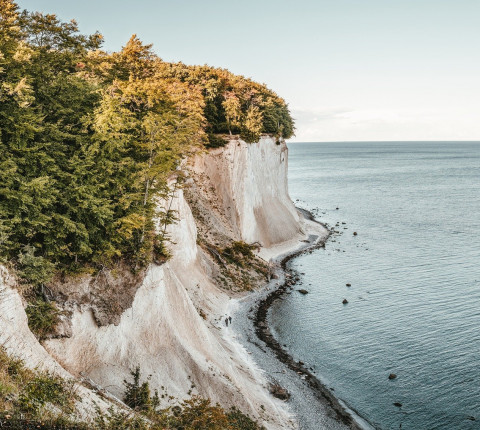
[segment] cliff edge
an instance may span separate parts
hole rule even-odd
[[[133,290],[130,284],[131,297],[119,296],[118,300],[126,300],[114,319],[101,322],[96,318],[98,286],[93,276],[57,281],[51,288],[66,316],[58,334],[40,344],[28,329],[22,302],[13,281],[3,269],[0,296],[0,342],[8,352],[26,359],[26,364],[32,367],[42,366],[61,375],[89,379],[115,397],[122,398],[124,390],[123,380],[129,378],[131,369],[140,366],[143,375],[148,376],[151,389],[157,389],[166,407],[170,395],[180,400],[196,393],[226,407],[234,406],[257,419],[268,428],[294,428],[296,424],[283,403],[270,395],[265,377],[241,345],[224,330],[230,300],[266,282],[269,258],[305,239],[301,219],[288,195],[287,180],[288,151],[285,142],[264,135],[259,142],[250,144],[233,137],[224,147],[198,154],[188,164],[188,178],[184,187],[177,187],[169,204],[179,220],[168,227],[171,258],[163,264],[151,264]],[[249,263],[236,261],[234,244],[248,244],[252,252]],[[106,289],[122,283],[121,274],[112,271],[103,285]]]

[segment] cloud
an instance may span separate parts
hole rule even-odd
[[[292,113],[293,117],[298,121],[307,122],[305,121],[313,122],[317,122],[327,120],[331,120],[337,118],[339,118],[343,115],[353,112],[353,110],[346,108],[339,108],[319,110],[302,109],[298,109],[293,108]]]
[[[480,129],[478,119],[473,111],[466,109],[462,112],[457,112],[453,116],[451,111],[415,109],[404,110],[384,109],[357,109],[344,107],[311,109],[293,108],[291,113],[296,120],[296,137],[291,141],[341,141],[398,140],[471,140],[480,139]],[[451,118],[455,116],[455,121]]]

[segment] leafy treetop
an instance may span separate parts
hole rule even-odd
[[[30,283],[40,286],[57,270],[76,270],[86,265],[105,266],[118,259],[128,259],[134,269],[145,265],[158,253],[164,253],[165,228],[155,228],[155,219],[165,226],[174,219],[170,210],[158,210],[158,198],[170,199],[169,181],[181,181],[180,161],[205,144],[222,144],[217,134],[239,134],[248,142],[257,141],[262,133],[270,133],[281,139],[293,134],[293,122],[285,102],[267,87],[222,69],[164,62],[134,35],[119,52],[107,53],[101,50],[102,36],[98,33],[88,36],[80,34],[75,20],[64,24],[54,15],[20,11],[12,0],[0,0],[0,259],[14,262]]]

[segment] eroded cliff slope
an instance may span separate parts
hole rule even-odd
[[[191,160],[189,178],[184,189],[176,189],[171,205],[179,221],[168,227],[171,240],[171,259],[161,265],[151,264],[129,299],[127,309],[119,309],[117,317],[100,323],[96,317],[98,288],[90,277],[58,283],[50,287],[68,316],[58,336],[44,341],[42,347],[28,330],[21,300],[5,273],[0,297],[2,333],[0,341],[11,352],[28,358],[29,366],[46,365],[51,370],[79,377],[87,376],[120,399],[124,390],[123,381],[136,366],[140,366],[143,375],[149,376],[150,387],[165,395],[183,399],[194,393],[209,398],[225,407],[236,406],[271,428],[290,428],[294,426],[283,403],[271,396],[262,373],[243,348],[225,329],[224,321],[230,300],[235,289],[259,287],[266,277],[261,261],[254,257],[256,263],[247,267],[238,264],[234,270],[248,281],[233,289],[235,279],[221,253],[230,243],[243,242],[256,245],[258,254],[268,260],[276,248],[287,241],[296,242],[304,238],[299,217],[288,195],[287,184],[287,148],[284,142],[277,143],[273,138],[265,136],[257,143],[249,144],[234,138],[223,148],[212,150]],[[12,324],[20,324],[21,330],[14,330]]]

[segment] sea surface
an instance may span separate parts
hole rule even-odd
[[[396,142],[352,143],[289,143],[289,193],[297,205],[313,211],[318,219],[336,230],[324,248],[300,256],[289,263],[290,267],[301,273],[301,283],[295,288],[306,288],[310,294],[304,295],[294,291],[272,307],[269,318],[274,334],[295,358],[303,361],[350,407],[378,429],[480,429],[480,143],[450,142]],[[389,373],[397,374],[397,379],[389,380]]]

